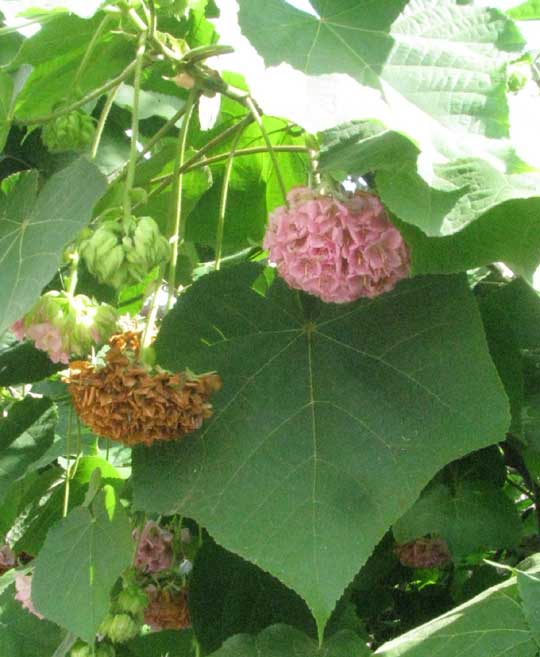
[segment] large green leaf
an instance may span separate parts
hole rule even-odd
[[[444,657],[536,657],[538,649],[519,603],[519,599],[515,577],[487,590],[470,601],[392,641],[383,645],[375,654],[381,657],[433,657],[437,655]]]
[[[32,599],[38,610],[46,617],[88,642],[93,642],[97,629],[108,611],[110,591],[123,570],[130,564],[133,548],[130,524],[119,500],[114,498],[113,488],[108,488],[107,497],[102,491],[95,499],[91,510],[85,507],[76,508],[65,518],[52,527],[36,560],[32,584]]]
[[[398,542],[405,543],[431,533],[439,535],[446,540],[453,558],[457,561],[473,552],[506,547],[514,547],[519,541],[521,534],[521,521],[513,504],[503,491],[483,482],[466,480],[455,482],[452,488],[442,484],[437,484],[429,488],[414,505],[393,527],[394,536]]]
[[[503,261],[517,273],[531,281],[540,261],[540,198],[509,200],[488,210],[476,220],[454,235],[439,237],[429,237],[416,227],[396,219],[396,223],[411,249],[412,265],[414,274],[437,273],[453,273],[499,261]]]
[[[0,194],[0,276],[2,283],[0,290],[0,333],[26,312],[55,273],[60,262],[64,246],[71,241],[89,220],[93,206],[105,190],[106,180],[94,165],[84,158],[79,158],[67,167],[53,175],[45,184],[38,195],[38,175],[36,171],[23,174],[15,185],[8,193]]]
[[[52,657],[55,650],[62,640],[63,632],[59,627],[45,620],[41,620],[24,609],[19,602],[15,600],[15,588],[11,586],[0,595],[0,641],[2,657]]]
[[[0,419],[0,498],[4,495],[10,484],[24,475],[32,465],[52,444],[54,437],[54,428],[57,418],[55,406],[46,398],[39,399],[28,397],[14,404],[9,408],[7,417]]]
[[[277,580],[250,563],[227,551],[211,541],[206,541],[197,555],[190,583],[189,606],[192,624],[203,653],[207,654],[218,648],[228,638],[239,633],[255,634],[270,625],[277,623],[287,623],[305,631],[313,636],[316,632],[312,617],[303,600],[296,594],[285,587]]]
[[[310,75],[346,73],[362,84],[378,89],[392,112],[394,125],[413,137],[423,150],[432,154],[434,149],[451,158],[472,154],[486,146],[481,139],[467,139],[466,135],[500,138],[508,135],[508,116],[504,62],[521,50],[524,41],[512,23],[500,12],[445,0],[435,3],[428,0],[392,0],[376,3],[353,0],[311,0],[318,17],[296,9],[283,0],[241,0],[239,20],[243,32],[263,57],[267,65],[277,65],[284,61]]]
[[[408,509],[431,478],[447,462],[501,439],[509,424],[507,401],[488,354],[478,313],[464,277],[421,278],[402,283],[396,290],[379,298],[344,306],[325,304],[291,290],[278,279],[264,298],[250,287],[263,268],[250,264],[203,277],[183,296],[165,320],[156,344],[158,362],[168,369],[218,370],[225,384],[215,401],[216,413],[199,434],[169,445],[135,452],[134,489],[136,507],[164,513],[174,510],[197,518],[221,544],[272,573],[304,597],[322,628],[341,593],[392,523]]]
[[[311,639],[297,630],[286,625],[273,625],[256,636],[245,634],[237,635],[227,640],[223,646],[211,655],[212,657],[368,657],[372,654],[360,638],[350,631],[343,631],[333,636],[320,647]]]

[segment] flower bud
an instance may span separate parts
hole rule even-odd
[[[41,137],[44,144],[50,152],[60,152],[68,150],[83,150],[90,145],[94,137],[95,131],[94,123],[92,117],[79,110],[62,115],[46,124],[43,129]]]
[[[130,613],[134,618],[142,613],[148,604],[148,595],[142,590],[135,586],[130,586],[119,593],[115,606],[120,612]]]
[[[108,626],[106,633],[100,632],[104,634],[114,643],[123,643],[137,636],[140,632],[141,624],[136,621],[127,613],[113,615]]]

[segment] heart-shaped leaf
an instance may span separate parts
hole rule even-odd
[[[464,277],[417,278],[374,300],[345,305],[327,305],[291,290],[279,279],[264,298],[250,287],[263,268],[249,264],[203,277],[180,300],[164,321],[156,346],[159,364],[172,370],[219,371],[225,386],[215,401],[215,415],[197,435],[172,444],[137,450],[134,465],[134,490],[136,507],[158,512],[177,511],[197,518],[223,546],[260,565],[302,595],[312,610],[321,629],[343,591],[390,525],[410,507],[428,481],[443,465],[471,451],[502,439],[509,424],[507,400],[488,354],[476,305]]]

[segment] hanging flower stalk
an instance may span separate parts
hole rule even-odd
[[[73,361],[67,381],[74,406],[81,419],[98,435],[116,440],[128,445],[143,443],[149,445],[156,441],[167,441],[181,437],[200,428],[204,420],[212,416],[212,407],[209,401],[210,395],[221,388],[220,377],[214,373],[197,376],[189,372],[171,373],[158,369],[154,371],[140,361],[139,357],[140,345],[140,334],[129,332],[111,337],[103,368],[96,366],[87,361]]]

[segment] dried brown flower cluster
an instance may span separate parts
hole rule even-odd
[[[67,380],[73,404],[82,421],[98,435],[116,440],[128,445],[143,443],[150,446],[154,441],[172,440],[198,429],[204,420],[212,415],[212,407],[208,400],[212,392],[221,388],[220,377],[214,373],[194,377],[186,373],[150,372],[139,360],[139,333],[127,332],[112,337],[109,342],[110,348],[105,357],[106,366],[98,368],[85,361],[70,362],[70,373]]]
[[[144,622],[156,631],[170,629],[178,630],[190,627],[191,623],[189,615],[188,606],[187,593],[185,589],[175,592],[157,590],[153,587],[148,587],[146,590],[150,600],[149,604],[144,613]]]
[[[407,567],[416,568],[431,568],[442,567],[451,561],[451,555],[447,543],[441,538],[422,538],[397,546],[394,551],[400,562]]]

